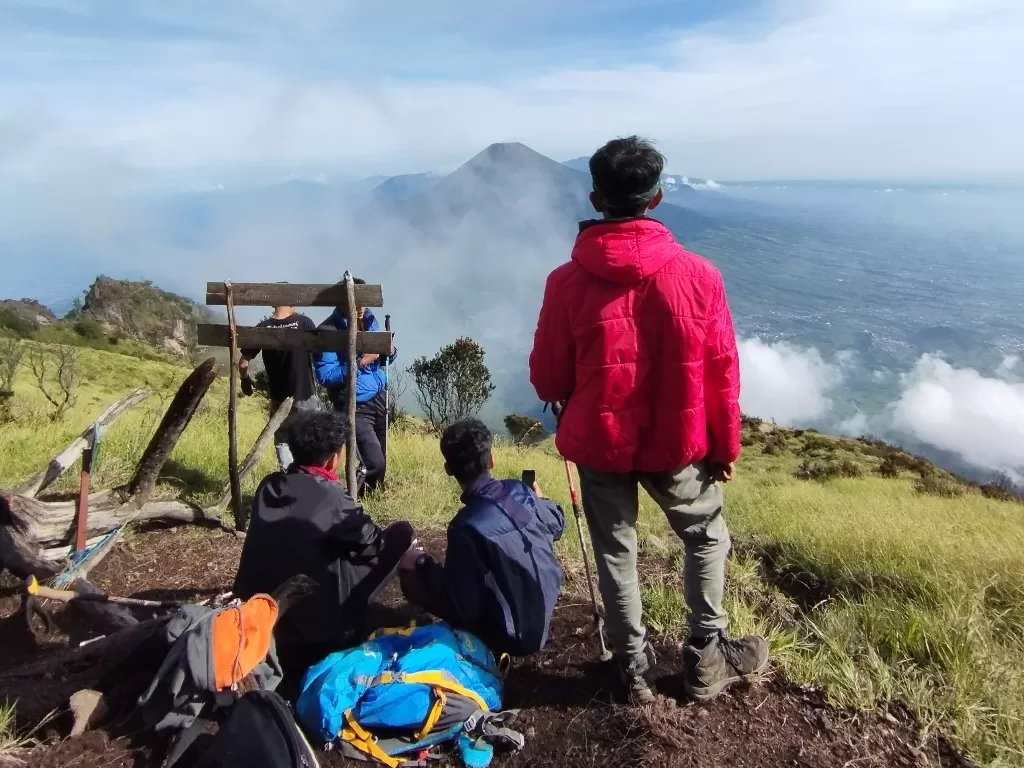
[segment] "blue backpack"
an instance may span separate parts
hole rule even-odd
[[[338,746],[347,758],[376,761],[392,768],[425,765],[428,761],[442,759],[456,749],[467,768],[483,768],[490,763],[496,745],[518,750],[525,743],[522,735],[508,727],[519,712],[501,710],[503,686],[501,673],[491,652],[474,636],[441,623],[426,626],[380,630],[360,647],[335,653],[309,669],[303,679],[296,712],[307,733],[328,747]]]

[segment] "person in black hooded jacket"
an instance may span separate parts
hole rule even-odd
[[[353,501],[335,472],[345,466],[345,445],[348,431],[344,416],[336,412],[300,412],[291,417],[288,436],[294,462],[289,470],[271,473],[260,483],[254,498],[251,519],[234,584],[233,595],[246,600],[256,593],[270,593],[294,575],[307,575],[318,584],[315,592],[299,601],[282,616],[275,630],[278,654],[285,672],[300,671],[332,652],[359,642],[366,630],[368,604],[394,574],[403,554],[413,546],[413,528],[408,522],[395,523],[383,529],[376,525],[365,511]]]

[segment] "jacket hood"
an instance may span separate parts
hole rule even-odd
[[[335,307],[327,321],[342,330],[347,329],[348,325],[348,320],[347,313]],[[368,308],[364,308],[364,324],[368,329],[375,319],[373,312]]]
[[[646,217],[628,219],[583,221],[572,252],[572,260],[597,277],[612,282],[627,284],[635,284],[661,269],[670,261],[678,256],[681,248],[670,231],[659,221]]]

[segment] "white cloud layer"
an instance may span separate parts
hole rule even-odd
[[[654,37],[572,41],[564,22],[579,23],[584,4],[572,2],[557,12],[533,0],[523,12],[450,0],[438,6],[407,2],[372,4],[309,2],[298,6],[278,0],[226,3],[139,3],[124,21],[86,0],[54,4],[78,15],[77,22],[48,30],[0,21],[0,116],[0,144],[7,133],[19,151],[0,150],[0,171],[33,175],[70,150],[92,150],[129,166],[163,174],[214,176],[258,168],[315,175],[322,170],[398,172],[451,165],[496,140],[521,140],[556,158],[578,156],[617,134],[638,132],[657,137],[673,168],[713,178],[869,176],[877,177],[1024,175],[1024,45],[1024,5],[1017,0],[769,0],[749,16],[686,27],[684,11],[667,11],[661,2],[658,20],[678,18],[678,28],[659,23]],[[96,17],[109,18],[107,34],[77,32]],[[550,42],[529,25],[534,12],[546,30],[563,30]],[[500,40],[502,24],[514,31]]]
[[[783,342],[768,344],[758,338],[739,340],[739,350],[741,373],[741,408],[745,413],[785,425],[809,424],[828,417],[833,403],[828,394],[841,383],[842,375],[839,366],[827,362],[816,348],[802,348]]]
[[[925,442],[958,455],[976,467],[1007,471],[1019,478],[1024,475],[1024,383],[998,377],[987,377],[973,369],[957,369],[939,357],[932,355],[921,356],[914,369],[903,377],[903,392],[893,408],[894,426]],[[1016,364],[1016,360],[1005,360],[998,374],[1008,374]]]

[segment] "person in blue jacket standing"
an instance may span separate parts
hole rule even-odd
[[[359,358],[356,382],[356,430],[358,454],[365,470],[364,489],[372,491],[381,485],[386,474],[387,410],[385,357],[375,354],[364,354]],[[347,403],[346,379],[348,366],[344,355],[336,352],[322,352],[315,357],[315,370],[318,381],[326,389],[335,410],[345,411]],[[325,330],[345,330],[349,327],[345,307],[338,307],[318,328]],[[371,332],[380,330],[377,320],[368,308],[356,307],[361,331]],[[391,364],[397,357],[397,351],[392,344],[391,355],[386,359]],[[365,280],[354,277],[354,284],[365,284]]]

